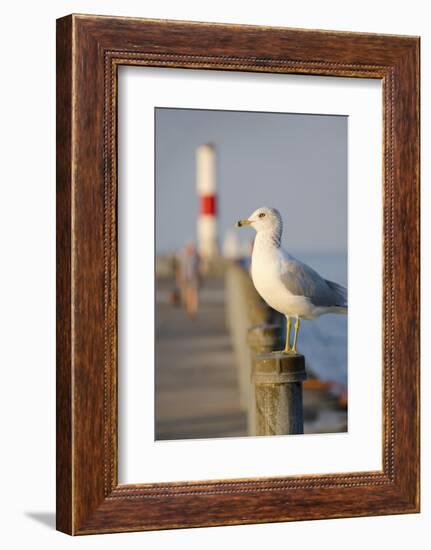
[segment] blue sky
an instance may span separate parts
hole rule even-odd
[[[317,254],[345,253],[347,246],[347,136],[348,118],[343,116],[178,109],[156,109],[156,241],[157,253],[169,252],[177,249],[187,241],[196,239],[196,216],[198,209],[195,179],[195,148],[202,143],[212,143],[216,148],[220,243],[222,244],[226,230],[233,227],[236,220],[247,216],[260,205],[279,208],[284,220],[283,246],[292,251]],[[253,238],[252,231],[240,231],[242,241]]]

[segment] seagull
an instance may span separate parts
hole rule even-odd
[[[287,322],[286,340],[284,352],[296,354],[298,333],[301,319],[312,320],[323,314],[332,313],[347,314],[347,289],[339,284],[325,279],[309,266],[290,255],[281,246],[281,239],[283,228],[283,222],[279,211],[274,208],[262,207],[254,211],[249,218],[237,221],[237,227],[252,226],[256,231],[252,255],[251,272],[253,283],[258,293],[269,306],[286,316]],[[293,346],[290,345],[291,321],[292,316],[296,319]]]

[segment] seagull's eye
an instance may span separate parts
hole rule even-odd
[[[258,217],[260,218],[264,218],[265,217],[265,213],[260,213]]]

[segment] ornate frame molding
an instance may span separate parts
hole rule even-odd
[[[85,16],[71,16],[58,20],[58,139],[57,143],[58,237],[58,291],[57,528],[72,534],[132,530],[414,512],[419,510],[418,372],[419,366],[419,191],[419,42],[417,38],[316,31]],[[119,485],[117,475],[117,246],[116,218],[117,176],[117,66],[130,65],[353,77],[383,80],[384,126],[384,160],[383,189],[384,198],[383,333],[383,471],[200,482]]]

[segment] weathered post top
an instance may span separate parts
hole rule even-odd
[[[305,369],[305,358],[302,354],[287,353],[279,351],[269,353],[265,353],[258,355],[254,371],[254,377],[255,383],[277,383],[300,382],[304,381],[307,377]]]
[[[306,379],[305,362],[304,356],[300,354],[280,352],[259,354],[255,360],[253,372],[253,381],[255,389],[256,409],[256,435],[275,435],[304,434],[302,388],[302,382]]]

